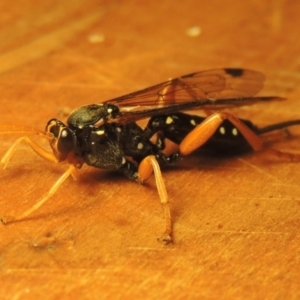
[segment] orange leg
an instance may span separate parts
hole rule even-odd
[[[244,136],[251,146],[255,151],[260,151],[263,147],[262,143],[260,139],[256,134],[237,118],[227,113],[214,113],[208,117],[192,131],[187,135],[179,146],[180,152],[183,155],[187,155],[194,151],[200,147],[213,136],[215,132],[223,122],[226,119],[230,121],[240,132]]]
[[[1,221],[4,225],[5,224],[21,220],[25,218],[31,214],[44,204],[57,190],[67,178],[68,178],[71,174],[74,179],[78,178],[78,174],[77,173],[78,171],[76,167],[72,165],[69,165],[69,167],[63,174],[55,183],[45,196],[29,209],[24,212],[18,216],[16,217],[9,216],[5,216],[1,217]]]
[[[263,150],[263,144],[259,136],[255,133],[242,122],[239,119],[228,113],[222,112],[224,113],[215,113],[209,116],[200,124],[192,131],[186,136],[179,146],[179,151],[183,156],[188,155],[192,152],[199,148],[213,136],[215,132],[223,122],[224,120],[228,120],[235,126],[248,142],[254,151],[259,151]],[[298,161],[300,160],[300,155],[284,152],[271,148],[264,149],[277,157],[282,158]]]
[[[157,188],[160,200],[164,208],[165,220],[166,224],[165,226],[165,230],[163,234],[159,239],[162,243],[167,244],[172,242],[172,225],[170,209],[168,201],[168,197],[164,183],[161,173],[159,164],[154,156],[147,156],[140,164],[138,169],[139,179],[141,183],[147,180],[151,175],[154,172],[156,183]]]
[[[52,152],[49,152],[44,149],[29,138],[25,136],[25,137],[18,138],[1,159],[1,164],[3,164],[3,168],[5,169],[14,152],[15,152],[18,145],[23,141],[33,149],[38,155],[47,160],[56,163],[58,162],[58,160],[54,155]]]
[[[1,218],[2,223],[7,224],[7,223],[20,220],[28,216],[36,210],[50,198],[67,178],[72,175],[75,180],[78,176],[77,173],[78,171],[76,165],[70,164],[68,169],[63,174],[55,183],[46,195],[32,207],[20,215],[16,217],[11,217],[9,216]],[[1,161],[5,168],[19,144],[24,141],[28,145],[40,156],[47,160],[56,163],[60,161],[54,156],[54,154],[45,150],[37,144],[27,137],[22,137],[15,141],[15,142],[6,153],[3,157]]]

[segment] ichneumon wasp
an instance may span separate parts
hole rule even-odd
[[[284,99],[275,96],[263,97],[254,97],[263,87],[264,76],[259,72],[243,69],[226,68],[199,72],[188,74],[133,93],[98,104],[92,104],[78,108],[70,114],[65,124],[56,119],[52,119],[47,123],[45,131],[23,126],[0,126],[0,134],[25,134],[22,138],[17,139],[1,160],[2,165],[6,166],[19,144],[24,142],[43,158],[54,163],[64,162],[68,164],[68,168],[55,183],[45,196],[29,209],[17,217],[3,217],[1,222],[6,223],[25,218],[36,210],[53,195],[63,182],[71,175],[77,179],[79,169],[85,164],[93,167],[120,171],[128,178],[139,183],[143,183],[154,173],[157,188],[160,200],[164,208],[165,218],[165,230],[160,240],[166,244],[172,241],[172,223],[167,194],[161,173],[160,166],[175,164],[179,157],[188,155],[201,147],[216,148],[229,151],[233,148],[241,149],[248,146],[255,151],[261,151],[264,147],[259,136],[268,132],[289,127],[293,125],[300,125],[300,119],[271,125],[260,129],[253,125],[250,121],[239,119],[226,112],[220,112],[221,109],[254,104],[260,102],[267,102]],[[36,134],[49,140],[52,152],[45,150],[28,137],[31,134]],[[273,149],[267,148],[274,155],[293,160],[300,160],[300,155],[283,152]],[[166,143],[168,139],[178,145],[178,149],[170,154],[166,154]],[[187,114],[182,111],[199,109],[204,111],[207,117]],[[136,122],[146,118],[150,118],[145,128],[140,127]],[[156,140],[152,140],[156,134]]]

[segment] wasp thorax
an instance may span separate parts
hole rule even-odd
[[[83,106],[75,110],[68,118],[67,123],[70,128],[75,129],[81,129],[88,126],[98,127],[102,125],[106,122],[104,121],[108,118],[116,116],[118,114],[119,110],[117,106],[110,104],[90,104],[92,105]]]

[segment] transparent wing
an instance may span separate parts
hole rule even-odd
[[[170,113],[181,110],[185,110],[206,108],[209,109],[220,108],[253,104],[260,101],[268,101],[281,99],[277,97],[253,97],[262,89],[265,78],[260,72],[244,69],[236,69],[224,68],[198,72],[185,75],[147,88],[139,91],[106,101],[106,103],[111,103],[116,105],[120,108],[121,114],[115,119],[109,121],[114,122],[129,122],[159,114],[163,114]]]

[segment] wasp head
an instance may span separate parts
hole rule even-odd
[[[64,161],[68,158],[69,154],[73,154],[75,150],[76,142],[76,137],[72,130],[60,121],[56,119],[52,119],[47,123],[46,128],[46,134],[50,134],[51,137],[49,142],[55,156],[58,160],[59,162]]]

